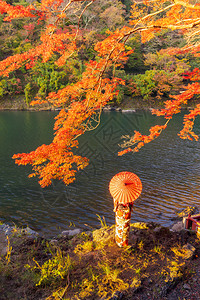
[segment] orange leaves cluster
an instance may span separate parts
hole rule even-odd
[[[121,156],[129,152],[137,152],[146,144],[154,140],[155,139],[160,136],[161,132],[165,129],[166,129],[168,121],[166,124],[162,125],[156,125],[150,128],[149,132],[151,133],[148,135],[142,135],[140,132],[136,131],[135,132],[134,136],[132,136],[129,140],[124,142],[121,146],[122,147],[132,146],[136,145],[133,149],[129,147],[126,149],[117,153],[119,154],[117,155]]]
[[[118,84],[124,84],[124,81],[119,78],[115,78],[115,77],[111,79],[107,78],[102,78],[102,74],[105,63],[105,59],[100,59],[100,62],[91,61],[87,65],[86,63],[86,68],[85,72],[83,72],[81,80],[60,90],[56,93],[50,93],[47,99],[47,101],[58,107],[64,107],[70,104],[75,105],[73,102],[83,98],[86,99],[79,103],[86,103],[87,109],[91,109],[95,110],[99,109],[105,105],[108,101],[112,100],[114,96],[114,92]]]
[[[63,180],[66,185],[74,181],[74,178],[76,171],[73,166],[76,165],[78,171],[88,165],[88,159],[77,155],[74,155],[72,151],[70,151],[70,146],[67,152],[65,148],[60,146],[60,144],[54,142],[49,145],[43,145],[37,148],[38,149],[27,154],[23,153],[14,155],[13,157],[18,165],[24,165],[31,164],[33,167],[34,173],[30,174],[29,177],[38,176],[40,180],[39,182],[42,187],[45,187],[52,183],[53,179]]]
[[[176,29],[188,29],[194,26],[198,25],[198,22],[200,18],[199,14],[200,8],[199,4],[190,5],[188,1],[187,0],[183,0],[179,1],[177,0],[175,1],[169,1],[172,3],[168,5],[169,9],[166,11],[166,15],[162,18],[157,20],[156,19],[155,26],[159,26],[163,27],[164,26],[173,30]],[[166,6],[164,9],[166,10]]]
[[[193,4],[188,0],[163,1],[165,0],[156,3],[154,7],[154,12],[148,14],[145,7],[141,10],[138,10],[136,4],[133,5],[132,19],[129,23],[134,27],[133,31],[141,31],[142,42],[145,42],[149,40],[154,36],[155,30],[159,30],[163,28],[167,28],[173,30],[180,29],[188,36],[188,42],[192,42],[199,33],[200,27],[200,4],[198,3]],[[184,91],[176,96],[171,96],[172,100],[166,101],[164,109],[156,110],[152,110],[152,113],[158,116],[163,116],[167,121],[163,128],[158,125],[151,128],[149,136],[144,136],[137,131],[133,137],[128,137],[120,147],[127,148],[119,153],[119,156],[129,152],[137,152],[144,144],[149,142],[160,135],[162,131],[166,127],[169,120],[176,114],[180,112],[183,105],[187,105],[188,101],[196,95],[200,95],[200,71],[197,67],[193,72],[187,72],[184,76],[186,80],[197,81],[184,87]],[[184,139],[198,139],[197,135],[192,131],[196,116],[200,114],[199,111],[200,106],[198,104],[195,109],[191,110],[189,114],[184,117],[184,126],[179,136]],[[200,46],[197,42],[197,44],[187,46],[182,49],[168,49],[169,54],[175,54],[189,52],[196,56],[200,56]],[[150,1],[142,1],[148,7]],[[138,145],[134,148],[130,148],[136,144]]]
[[[129,52],[126,52],[123,44],[119,42],[122,36],[119,32],[118,34],[114,33],[110,38],[108,38],[103,42],[97,43],[95,50],[98,52],[99,56],[97,60],[91,60],[85,64],[85,70],[82,74],[82,78],[76,83],[70,85],[60,90],[56,93],[52,93],[48,95],[47,101],[51,103],[55,106],[64,107],[69,104],[81,99],[85,99],[83,103],[86,105],[87,109],[93,109],[93,112],[98,109],[102,107],[116,95],[116,87],[120,84],[124,84],[124,81],[119,78],[114,77],[112,78],[105,78],[104,74],[106,70],[114,64],[116,60],[120,64],[125,62],[128,58]]]
[[[171,119],[173,115],[179,113],[183,104],[187,104],[189,100],[193,98],[195,95],[199,95],[200,93],[200,83],[196,82],[191,84],[184,88],[187,89],[179,95],[175,96],[174,95],[175,100],[165,102],[165,108],[160,110],[153,110],[152,114],[153,113],[159,116],[163,116],[167,119]],[[200,106],[198,103],[197,105],[194,109],[190,111],[190,113],[185,115],[183,123],[184,125],[183,129],[180,131],[179,135],[182,139],[197,140],[198,140],[198,136],[192,131],[193,129],[194,123],[196,116],[200,115]],[[200,71],[197,69],[195,69],[194,72],[187,73],[187,78],[189,78],[192,80],[197,80],[199,81],[200,77]]]
[[[52,56],[54,52],[63,53],[57,63],[61,66],[61,60],[63,65],[67,59],[67,55],[69,56],[75,51],[76,47],[75,43],[70,41],[74,39],[74,32],[71,30],[65,33],[61,33],[59,34],[55,33],[49,34],[49,30],[52,29],[52,26],[48,25],[46,31],[41,37],[41,41],[42,43],[35,47],[21,54],[17,54],[9,57],[0,62],[0,76],[8,76],[11,71],[17,70],[25,64],[27,69],[32,67],[37,59],[41,57],[44,64]],[[63,57],[64,54],[64,59]]]
[[[4,1],[0,0],[0,14],[5,14],[8,16],[5,16],[4,21],[10,21],[14,19],[20,18],[31,17],[37,18],[40,20],[46,19],[57,15],[59,19],[61,18],[65,18],[66,16],[63,9],[61,9],[62,6],[64,1],[62,0],[42,0],[39,4],[39,2],[29,5],[26,8],[22,5],[13,5],[9,4]],[[69,0],[67,6],[65,3],[66,7],[66,8],[72,4],[73,2],[77,2],[78,0]],[[80,0],[80,1],[85,2],[81,0]]]
[[[191,81],[199,81],[200,79],[200,69],[196,68],[191,72],[187,72],[184,74],[184,78],[187,79],[189,79]]]
[[[94,49],[99,53],[99,56],[104,57],[109,56],[109,60],[110,59],[116,60],[116,58],[120,61],[126,62],[126,61],[128,57],[133,52],[132,50],[128,51],[125,52],[125,46],[123,40],[126,35],[128,35],[132,28],[124,26],[123,28],[114,32],[109,31],[109,37],[100,42],[96,44]]]
[[[165,102],[165,108],[160,110],[156,110],[154,109],[153,108],[152,113],[157,115],[158,116],[163,116],[167,119],[171,119],[175,113],[176,114],[179,113],[181,109],[182,105],[186,105],[187,104],[189,99],[191,99],[195,94],[199,94],[200,92],[200,85],[198,82],[194,82],[196,83],[189,84],[182,93],[176,96],[173,96],[174,100],[169,100]]]
[[[199,114],[200,116],[200,104],[199,104],[194,108],[196,109],[190,110],[190,113],[184,116],[184,120],[183,122],[184,126],[182,130],[180,131],[179,135],[182,139],[186,139],[193,140],[193,139],[197,141],[199,137],[192,131],[193,129],[195,119]]]
[[[13,156],[17,164],[21,165],[32,164],[34,172],[30,176],[38,176],[42,187],[48,186],[53,179],[63,180],[64,184],[69,184],[75,180],[75,175],[78,170],[86,167],[88,163],[88,159],[74,154],[73,151],[78,145],[77,138],[87,130],[90,130],[97,126],[100,120],[94,117],[108,101],[113,99],[117,85],[125,83],[119,78],[107,78],[103,76],[106,68],[112,65],[116,58],[126,59],[127,54],[118,48],[114,55],[112,51],[109,57],[109,51],[106,57],[101,57],[101,50],[99,47],[99,59],[96,61],[91,61],[86,64],[86,68],[82,75],[82,78],[76,83],[69,85],[56,93],[51,93],[48,97],[47,101],[51,102],[54,106],[63,107],[67,106],[67,110],[62,109],[56,118],[54,129],[55,131],[55,137],[50,145],[44,145],[29,153],[18,154]],[[112,37],[109,48],[111,48],[113,37]],[[43,42],[47,43],[46,36]],[[109,45],[107,40],[107,46]]]
[[[34,172],[29,177],[38,176],[40,180],[39,182],[42,187],[48,186],[52,181],[54,179],[62,180],[66,185],[74,181],[76,172],[81,169],[85,168],[88,164],[88,159],[84,157],[77,155],[73,153],[72,149],[78,147],[78,141],[75,139],[76,135],[83,133],[83,128],[80,127],[80,123],[82,122],[80,112],[79,114],[81,103],[74,104],[71,109],[72,113],[61,110],[59,114],[56,118],[55,127],[56,133],[54,138],[51,144],[47,145],[43,145],[37,148],[36,150],[29,153],[23,153],[14,155],[13,158],[18,165],[23,165],[32,164]]]
[[[25,153],[14,155],[15,162],[20,165],[32,164],[34,172],[30,176],[38,176],[40,180],[39,182],[42,187],[48,186],[52,181],[54,179],[62,180],[66,185],[74,181],[77,170],[85,168],[88,164],[88,159],[74,154],[72,150],[78,146],[77,137],[83,134],[86,130],[90,130],[93,123],[90,122],[94,114],[114,96],[113,92],[120,80],[114,79],[113,80],[105,79],[101,79],[101,85],[98,85],[97,78],[88,78],[88,81],[83,81],[81,86],[81,82],[77,83],[77,87],[66,88],[64,94],[71,98],[72,96],[70,92],[74,88],[77,94],[73,96],[79,97],[82,93],[83,87],[86,96],[84,100],[72,102],[68,111],[62,109],[56,118],[54,129],[55,131],[55,137],[50,145],[44,145],[29,153],[25,154]],[[58,97],[59,105],[63,104],[66,100],[62,99]],[[81,87],[78,89],[78,84]],[[104,93],[101,92],[103,88]]]
[[[132,7],[131,18],[130,25],[133,26],[134,30],[137,30],[141,32],[142,42],[146,42],[153,38],[156,31],[160,30],[164,28],[174,30],[179,29],[183,31],[187,34],[188,33],[189,38],[199,33],[200,19],[200,7],[199,3],[191,4],[190,5],[190,1],[185,0],[167,1],[165,0],[161,1],[157,1],[152,5],[151,1],[144,0],[142,8],[137,5],[137,1]],[[151,12],[149,14],[149,8],[151,8]]]
[[[144,43],[150,41],[153,37],[154,39],[155,33],[156,32],[158,31],[156,30],[153,31],[152,29],[151,29],[147,30],[141,31],[141,42]]]
[[[58,60],[57,63],[59,66],[64,65],[66,61],[68,56],[72,55],[76,48],[76,45],[74,41],[75,33],[72,29],[67,32],[63,33],[57,33],[55,32],[49,34],[49,30],[53,30],[54,32],[54,27],[53,29],[52,26],[47,26],[47,29],[45,33],[41,36],[41,40],[42,42],[41,46],[38,46],[40,54],[43,58],[43,62],[47,62],[54,52],[57,52],[61,54],[61,56]]]
[[[164,28],[185,30],[186,33],[194,34],[194,27],[198,33],[200,22],[200,5],[196,4],[192,5],[189,0],[169,0],[151,1],[145,0],[141,6],[141,1],[135,3],[132,8],[130,27],[124,27],[114,32],[110,32],[108,37],[94,46],[97,53],[96,60],[90,61],[86,64],[80,80],[56,92],[49,94],[47,100],[55,106],[63,108],[56,118],[55,127],[55,136],[51,144],[42,146],[29,153],[16,154],[13,157],[19,165],[31,164],[34,172],[29,176],[38,176],[42,187],[48,186],[55,179],[63,180],[66,185],[74,181],[77,170],[85,168],[88,163],[88,159],[79,155],[74,154],[74,149],[78,147],[78,136],[84,134],[86,130],[92,130],[99,124],[101,108],[116,95],[117,85],[125,83],[119,78],[113,77],[106,77],[106,71],[123,65],[132,51],[126,52],[125,43],[131,34],[141,32],[142,42],[150,40],[158,30]],[[26,52],[9,57],[0,62],[0,76],[8,76],[10,72],[16,70],[25,65],[27,68],[31,68],[40,57],[45,64],[55,52],[59,57],[56,64],[61,67],[66,63],[67,59],[73,55],[81,42],[77,40],[77,35],[80,30],[80,20],[85,10],[93,1],[87,3],[83,0],[70,0],[66,3],[62,0],[42,0],[35,8],[31,5],[26,7],[9,5],[4,1],[0,0],[0,13],[5,15],[4,21],[9,21],[16,18],[27,17],[46,20],[46,30],[42,31],[39,43],[33,48]],[[172,116],[180,111],[181,105],[186,104],[188,100],[200,91],[199,83],[195,82],[186,87],[183,93],[166,102],[163,110],[156,110],[152,112],[167,119],[165,125],[157,125],[151,128],[149,135],[143,135],[136,131],[134,136],[122,146],[127,148],[119,153],[119,155],[130,152],[136,152],[146,144],[157,138],[166,127],[169,120]],[[68,31],[57,30],[60,19],[65,18],[68,7],[72,4],[76,6],[76,2],[81,11],[76,30],[69,26]],[[184,120],[184,128],[180,134],[182,138],[197,138],[192,131],[194,119],[199,113],[200,107],[196,107]],[[191,80],[199,80],[199,72],[197,68],[193,73],[184,75]],[[38,99],[35,103],[42,103]]]
[[[129,147],[129,148],[126,149],[122,151],[118,152],[118,156],[121,156],[130,152],[134,152],[133,149]]]
[[[11,21],[12,19],[28,17],[35,17],[34,10],[35,12],[35,9],[33,5],[28,5],[30,6],[25,7],[21,5],[13,6],[9,4],[8,4],[4,1],[0,0],[0,14],[7,14],[7,15],[4,19],[4,21]]]
[[[158,116],[163,116],[167,121],[164,125],[160,126],[160,124],[150,128],[150,134],[147,136],[142,134],[135,130],[135,135],[124,142],[120,147],[128,147],[128,148],[118,153],[118,155],[122,155],[132,151],[133,152],[138,152],[139,149],[156,138],[161,134],[162,130],[166,128],[168,123],[170,119],[172,119],[173,115],[180,113],[182,106],[187,104],[189,100],[195,96],[200,94],[200,69],[196,69],[192,72],[187,72],[186,77],[197,82],[192,83],[185,87],[185,91],[175,96],[171,96],[174,100],[169,100],[165,102],[165,107],[159,110],[155,109],[152,110],[152,114],[156,114]],[[180,133],[178,134],[180,138],[185,139],[194,140],[198,141],[198,136],[193,132],[193,128],[195,119],[200,113],[200,104],[197,104],[195,108],[189,111],[189,113],[184,116],[183,122],[184,126]],[[138,145],[134,148],[129,148],[136,144]]]
[[[42,0],[41,2],[41,6],[43,9],[48,8],[54,9],[54,10],[58,9],[63,2],[63,0]]]

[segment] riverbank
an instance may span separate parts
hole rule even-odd
[[[141,98],[135,98],[125,96],[121,104],[119,106],[111,105],[106,105],[103,109],[103,111],[107,112],[112,111],[125,112],[123,113],[129,112],[133,112],[136,110],[150,110],[153,108],[163,108],[165,99],[159,102],[150,100],[152,101],[145,100]],[[14,110],[23,111],[50,111],[59,110],[48,104],[45,104],[38,107],[36,106],[31,106],[26,104],[25,100],[24,95],[19,95],[14,98],[12,97],[6,97],[0,98],[0,111],[8,110],[9,111],[16,111]],[[197,101],[193,102],[190,101],[190,108],[195,107],[193,106],[198,103],[195,102]]]
[[[39,106],[40,107],[28,105],[25,102],[24,96],[22,95],[20,96],[16,96],[16,98],[10,97],[0,99],[0,111],[6,111],[4,110],[11,111],[41,111],[39,110],[46,111],[50,111],[59,110],[50,105],[47,104]],[[150,105],[146,100],[146,102],[142,101],[141,103],[138,99],[130,99],[128,102],[126,98],[121,104],[119,107],[112,105],[108,105],[103,108],[103,111],[107,112],[111,111],[126,112],[134,112],[136,108],[137,109],[149,109],[155,106]],[[158,106],[156,107],[160,107],[162,106]]]
[[[46,111],[52,110],[56,110],[52,107],[48,105],[44,105],[40,108],[37,108],[26,104],[24,95],[19,95],[15,97],[4,97],[0,98],[0,111],[31,111],[48,110]]]
[[[135,299],[158,299],[181,300],[185,299],[196,300],[200,298],[200,247],[199,238],[195,232],[180,228],[180,224],[172,229],[167,228],[155,223],[133,223],[131,226],[129,244],[128,248],[119,248],[114,241],[114,226],[109,227],[102,223],[102,228],[93,231],[81,232],[76,230],[65,231],[54,239],[46,239],[35,234],[31,231],[26,232],[15,227],[4,240],[4,244],[7,248],[0,261],[0,300],[21,299],[37,300],[50,299],[108,299],[112,300]]]

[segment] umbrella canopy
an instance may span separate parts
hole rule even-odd
[[[113,177],[110,182],[109,187],[110,192],[114,200],[114,210],[115,210],[118,204],[124,204],[122,205],[132,204],[140,195],[142,191],[142,185],[141,181],[137,175],[133,173],[129,172],[120,172]]]

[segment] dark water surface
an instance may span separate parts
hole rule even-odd
[[[27,152],[33,150],[39,145],[50,142],[53,136],[52,129],[56,113],[52,112],[0,112],[0,221],[23,226],[29,225],[33,229],[43,234],[52,236],[74,224],[78,228],[100,227],[97,215],[104,216],[108,225],[114,224],[113,201],[108,190],[109,181],[117,173],[123,171],[135,172],[140,178],[143,184],[143,193],[135,203],[131,221],[155,221],[167,226],[173,222],[169,219],[174,216],[174,211],[184,208],[188,205],[195,205],[200,206],[200,142],[182,141],[177,135],[181,125],[183,114],[176,116],[167,129],[160,138],[145,146],[139,153],[125,155],[118,158],[117,153],[120,149],[118,145],[121,135],[132,133],[140,128],[143,133],[147,133],[149,127],[158,123],[163,124],[162,118],[156,118],[148,112],[140,111],[134,113],[123,113],[111,112],[102,114],[102,123],[95,131],[91,132],[80,138],[80,153],[90,158],[90,165],[78,175],[76,182],[66,188],[61,182],[56,182],[50,187],[42,189],[34,178],[27,178],[31,167],[16,166],[11,158],[14,153]],[[198,119],[195,125],[196,133],[200,135],[200,120]]]

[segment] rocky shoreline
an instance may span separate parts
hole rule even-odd
[[[10,100],[6,101],[0,101],[0,111],[59,111],[62,109],[60,108],[56,108],[52,106],[48,105],[44,105],[37,107],[31,106],[26,104],[23,100],[16,101]],[[151,107],[145,106],[146,107],[139,106],[135,108],[118,107],[109,105],[106,105],[102,110],[102,111],[107,112],[114,112],[112,111],[126,113],[131,113],[136,111],[136,109],[152,109]]]
[[[109,300],[158,299],[181,300],[186,299],[195,300],[200,299],[200,249],[199,238],[194,231],[184,229],[184,217],[197,212],[197,207],[189,207],[177,214],[174,218],[175,223],[170,229],[155,223],[131,223],[129,246],[123,249],[116,246],[114,239],[114,226],[106,226],[90,232],[84,232],[77,228],[63,231],[57,236],[47,240],[29,227],[22,229],[4,224],[0,225],[0,300],[13,299],[41,299],[60,299],[52,296],[55,288],[64,289],[64,278],[68,278],[69,282],[67,290],[62,299],[86,299]],[[47,263],[54,261],[58,252],[62,262],[65,257],[69,257],[73,262],[73,267],[69,274],[60,279],[56,271],[51,275],[49,280],[54,280],[51,284],[38,285],[36,278]],[[26,270],[27,263],[31,271]],[[19,296],[13,298],[16,292]],[[46,279],[40,277],[41,282]],[[34,265],[36,260],[38,265]]]

